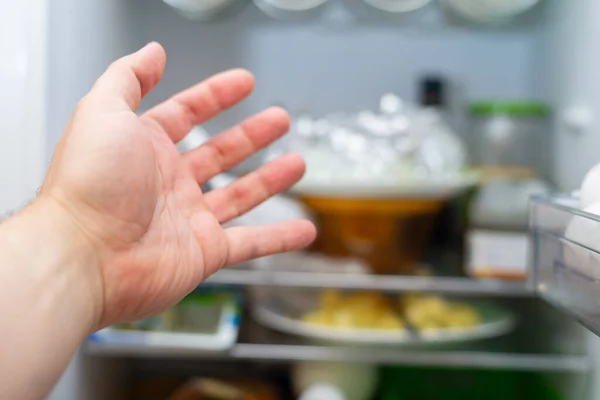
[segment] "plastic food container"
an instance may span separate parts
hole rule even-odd
[[[531,287],[543,298],[575,317],[596,334],[600,334],[600,216],[588,213],[576,208],[578,200],[568,197],[533,197],[530,208],[530,224],[532,253],[529,274]]]
[[[308,18],[316,16],[324,9],[329,0],[254,0],[255,5],[266,14],[273,18],[286,20],[291,19],[297,19]]]
[[[225,351],[234,345],[237,338],[240,323],[241,307],[241,299],[237,292],[226,290],[205,288],[194,291],[173,308],[156,317],[132,323],[118,324],[101,330],[93,334],[89,340],[116,346],[151,346],[184,349],[194,349],[208,351]]]

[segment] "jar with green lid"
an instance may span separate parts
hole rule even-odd
[[[470,154],[472,163],[477,166],[486,167],[504,167],[508,170],[531,170],[541,177],[549,177],[551,165],[551,135],[549,129],[549,107],[541,102],[519,101],[497,101],[480,101],[472,103],[469,107],[472,123],[470,143]]]

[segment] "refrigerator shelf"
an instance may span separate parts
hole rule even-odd
[[[284,362],[307,361],[328,361],[363,362],[384,365],[467,367],[491,369],[505,369],[554,372],[588,372],[591,368],[590,357],[583,355],[539,354],[453,351],[415,350],[408,351],[400,349],[346,347],[307,345],[267,344],[239,343],[227,352],[222,353],[206,352],[199,350],[141,346],[121,346],[99,343],[90,343],[85,346],[86,353],[94,356],[140,358],[183,359],[230,359]]]
[[[324,273],[302,272],[291,272],[239,269],[229,269],[220,271],[208,279],[206,283],[215,284],[303,288],[326,288],[372,290],[377,290],[387,292],[400,292],[409,291],[432,292],[470,296],[519,297],[526,297],[535,295],[525,283],[484,280],[456,277],[439,277],[395,276],[360,274]]]
[[[427,344],[411,346],[383,345],[346,345],[338,343],[317,341],[276,331],[262,325],[248,315],[242,322],[240,334],[237,343],[229,349],[217,352],[187,347],[167,347],[150,344],[123,344],[89,341],[83,347],[84,352],[94,357],[165,360],[262,361],[279,362],[318,361],[363,362],[384,365],[463,367],[578,373],[587,372],[592,368],[592,360],[588,354],[584,354],[584,349],[568,349],[546,343],[540,339],[529,341],[522,341],[528,337],[531,327],[522,326],[513,333],[492,339],[442,345]],[[539,321],[535,325],[551,329]],[[569,336],[576,342],[580,342],[577,336]],[[555,311],[547,307],[555,315]]]
[[[468,367],[488,369],[506,369],[530,371],[538,371],[580,373],[589,371],[592,365],[590,357],[586,355],[575,355],[540,353],[456,350],[418,349],[407,349],[400,347],[376,347],[321,345],[307,343],[297,338],[295,343],[288,341],[275,341],[271,343],[243,342],[237,344],[229,350],[222,352],[207,352],[200,349],[162,347],[147,345],[115,345],[106,343],[92,342],[85,344],[84,351],[93,357],[116,357],[120,358],[178,360],[186,359],[267,361],[276,362],[317,361],[363,362],[384,365],[428,366],[451,367]]]
[[[577,208],[577,200],[569,197],[555,197],[541,196],[533,198],[530,204],[531,257],[529,269],[530,288],[543,299],[577,320],[596,335],[600,335],[600,216],[589,213]]]

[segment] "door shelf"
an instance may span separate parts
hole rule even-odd
[[[575,318],[583,325],[597,335],[600,335],[600,216],[583,211],[577,207],[578,203],[577,199],[566,197],[534,197],[530,205],[530,226],[532,247],[530,265],[530,288],[543,299]]]
[[[390,293],[409,291],[432,292],[470,296],[519,297],[526,297],[535,294],[523,283],[485,280],[457,277],[442,277],[392,276],[361,274],[324,273],[302,272],[290,272],[242,269],[228,269],[220,271],[208,279],[206,283],[215,284],[253,286],[287,287],[298,288],[332,288],[343,289],[376,290]]]

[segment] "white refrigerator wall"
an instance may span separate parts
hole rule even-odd
[[[3,2],[0,27],[0,115],[0,221],[6,214],[21,208],[34,197],[43,177],[46,140],[46,115],[47,17],[47,2],[42,0]]]
[[[90,88],[96,79],[108,66],[112,61],[136,49],[135,31],[131,29],[131,23],[135,20],[128,0],[94,0],[88,1],[66,0],[52,0],[49,12],[48,29],[49,44],[48,75],[48,116],[47,123],[49,135],[47,154],[49,159],[56,144],[77,102]]]

